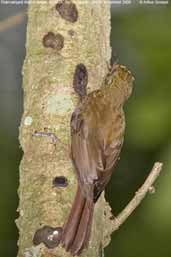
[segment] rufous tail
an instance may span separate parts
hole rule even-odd
[[[74,202],[73,204],[67,221],[63,228],[63,232],[61,240],[61,242],[64,248],[68,251],[74,256],[76,255],[79,256],[84,249],[88,247],[88,245],[90,238],[92,223],[94,207],[94,203],[93,200],[87,199],[84,196],[80,189],[80,188],[79,184],[78,187]]]

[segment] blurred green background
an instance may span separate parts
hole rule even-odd
[[[171,10],[169,6],[149,6],[131,5],[131,6],[112,7],[112,27],[111,42],[113,50],[113,58],[119,57],[119,62],[128,66],[135,76],[134,92],[125,109],[127,124],[126,135],[121,158],[106,193],[107,200],[111,203],[115,217],[132,197],[147,176],[155,160],[164,161],[164,169],[156,184],[156,193],[148,195],[142,203],[122,227],[112,235],[112,241],[105,251],[105,257],[171,257],[171,251],[171,139],[171,97]],[[17,230],[13,220],[17,217],[16,210],[18,203],[17,191],[19,175],[18,167],[22,154],[18,141],[18,129],[22,112],[22,82],[21,71],[25,53],[25,42],[26,18],[22,23],[4,31],[0,31],[0,139],[0,158],[1,168],[0,191],[0,257],[15,257],[17,252]],[[15,5],[6,6],[0,4],[0,21],[27,8],[27,6]]]

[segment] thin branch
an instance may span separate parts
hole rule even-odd
[[[155,188],[153,186],[153,185],[160,173],[162,169],[163,164],[159,162],[156,162],[153,167],[149,175],[142,186],[138,190],[133,198],[123,210],[114,220],[113,231],[117,230],[126,220],[137,207],[141,202],[144,198],[148,192],[155,192],[151,190]]]
[[[20,12],[13,16],[7,18],[0,22],[0,33],[5,31],[5,30],[13,28],[13,27],[18,25],[22,23],[22,22],[26,16],[26,11],[21,11],[23,12]]]

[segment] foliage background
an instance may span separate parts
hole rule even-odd
[[[106,193],[106,197],[112,206],[115,215],[121,210],[132,197],[134,193],[142,183],[150,170],[154,161],[158,160],[164,162],[163,172],[156,185],[156,193],[152,195],[149,194],[140,206],[124,225],[112,237],[112,241],[105,251],[105,257],[171,257],[171,246],[170,242],[171,234],[171,142],[171,120],[169,115],[171,108],[171,78],[170,74],[171,60],[171,18],[169,6],[148,6],[133,5],[129,6],[112,6],[112,28],[111,43],[113,50],[113,59],[119,58],[119,62],[128,66],[134,74],[136,78],[133,95],[125,108],[127,124],[126,136],[120,162],[117,167]],[[16,244],[18,235],[14,220],[17,216],[16,210],[18,203],[17,189],[19,176],[18,167],[22,154],[18,141],[18,129],[23,107],[21,71],[25,53],[26,18],[21,24],[5,31],[0,33],[0,158],[1,167],[0,190],[0,256],[9,257],[15,257],[17,252]],[[27,8],[27,6],[15,5],[0,5],[0,21]]]

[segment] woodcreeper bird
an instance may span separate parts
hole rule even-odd
[[[82,101],[78,104],[73,113],[71,119],[71,156],[76,171],[78,182],[78,189],[67,221],[64,226],[61,241],[63,247],[73,255],[80,255],[85,248],[87,248],[90,239],[94,206],[101,193],[105,188],[109,181],[113,170],[119,157],[124,138],[125,124],[125,118],[123,110],[123,106],[124,104],[131,94],[133,82],[134,78],[131,73],[127,68],[119,64],[115,64],[105,78],[101,88],[83,96],[81,92],[81,88],[75,87],[76,92],[79,94]]]

